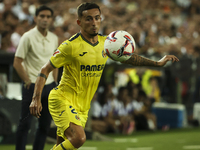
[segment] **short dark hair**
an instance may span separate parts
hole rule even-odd
[[[96,8],[99,9],[100,13],[101,13],[100,7],[95,3],[91,2],[87,2],[80,4],[77,8],[78,17],[82,18],[81,17],[83,16],[82,12],[86,10],[92,9]]]
[[[51,12],[51,16],[53,16],[54,13],[52,9],[51,8],[44,5],[43,5],[41,6],[40,6],[36,9],[35,16],[38,16],[41,11],[45,10],[49,10]]]

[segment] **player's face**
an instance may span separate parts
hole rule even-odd
[[[86,10],[82,12],[83,16],[82,17],[79,21],[80,21],[79,24],[81,27],[81,31],[91,36],[96,36],[98,34],[100,26],[101,20],[100,13],[99,9],[95,8],[94,9]]]
[[[44,11],[39,12],[38,16],[35,17],[35,21],[38,27],[39,28],[44,29],[48,29],[52,21],[51,11],[47,10],[42,10]]]

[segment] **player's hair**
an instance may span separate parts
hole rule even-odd
[[[77,8],[78,17],[80,18],[83,16],[82,12],[86,10],[92,9],[96,8],[99,9],[100,13],[101,13],[100,7],[95,3],[91,2],[87,2],[80,4]]]
[[[51,17],[52,17],[54,13],[52,9],[51,8],[44,5],[40,6],[36,9],[35,14],[35,16],[38,16],[41,11],[45,10],[49,10],[51,13]]]

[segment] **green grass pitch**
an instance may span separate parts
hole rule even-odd
[[[152,132],[135,132],[131,135],[126,136],[124,135],[109,134],[108,136],[114,139],[113,141],[97,141],[87,140],[86,142],[80,150],[200,150],[200,128],[189,128],[185,129],[171,129],[167,131],[160,131],[160,130]],[[16,146],[12,145],[0,145],[0,150],[14,150]],[[53,145],[54,144],[46,144],[44,150],[49,150]],[[26,150],[30,150],[32,149],[28,149]]]

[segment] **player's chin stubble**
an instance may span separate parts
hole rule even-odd
[[[97,33],[93,33],[95,34],[90,34],[90,36],[95,36],[99,34]]]

